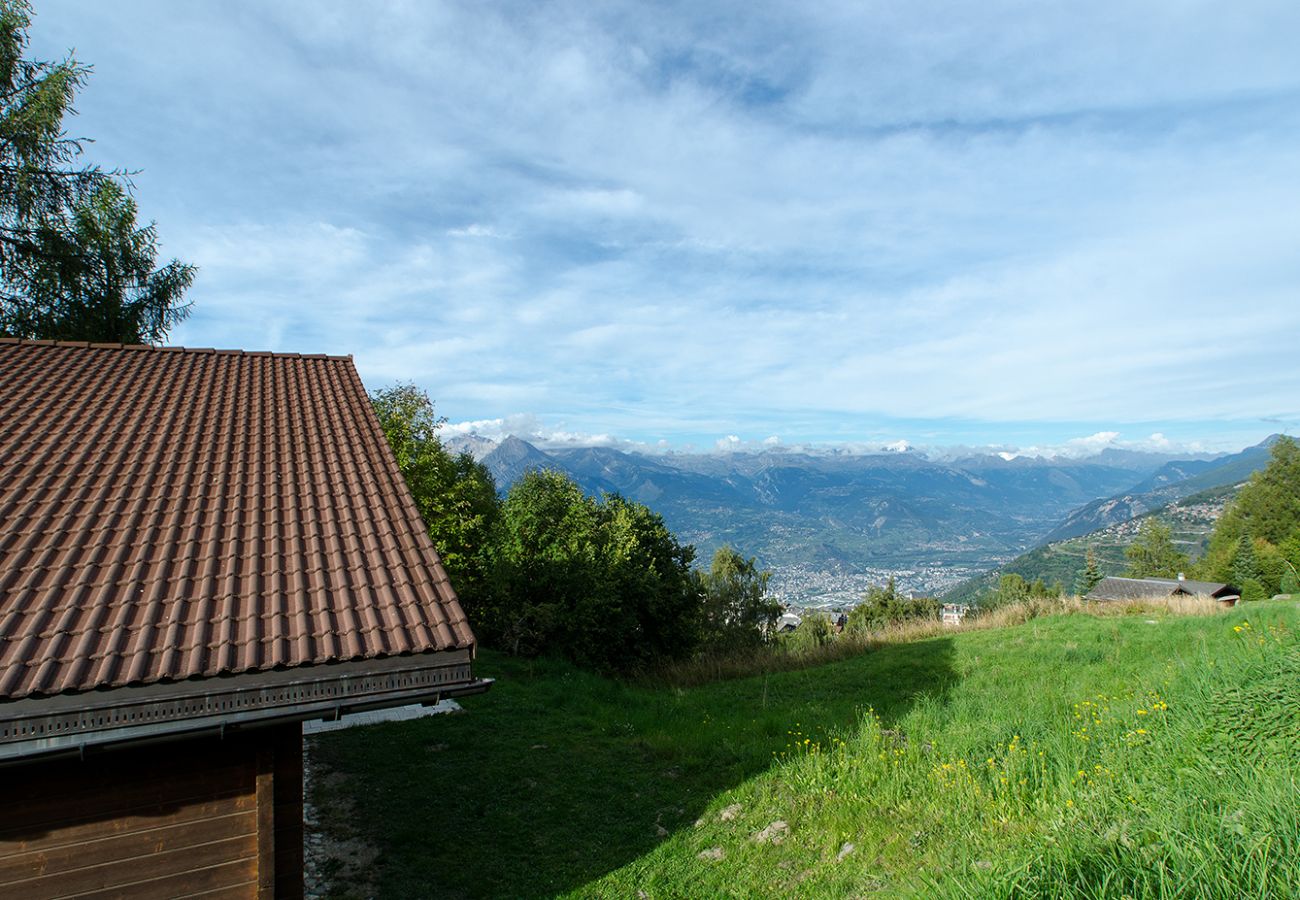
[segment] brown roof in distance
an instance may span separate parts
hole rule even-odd
[[[1219,597],[1240,593],[1236,588],[1226,584],[1183,579],[1106,577],[1101,580],[1085,598],[1093,600],[1134,600],[1158,597],[1168,597],[1178,594]]]
[[[386,442],[350,358],[244,352],[0,340],[0,700],[349,660],[473,647],[473,636]]]

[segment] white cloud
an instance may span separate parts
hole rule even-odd
[[[1185,436],[1188,425],[1246,433],[1259,418],[1300,419],[1300,372],[1268,351],[1300,343],[1294,148],[1300,136],[1300,6],[1264,0],[1233,5],[1035,7],[993,1],[973,12],[917,6],[673,7],[419,3],[363,10],[347,2],[192,4],[66,2],[41,8],[32,33],[40,56],[57,57],[69,45],[96,68],[74,124],[104,164],[139,169],[141,213],[158,221],[165,250],[200,264],[193,319],[175,333],[183,343],[353,353],[368,384],[415,379],[457,420],[508,420],[518,409],[563,426],[541,434],[712,443],[716,435],[780,433],[790,447],[831,438],[878,450],[904,432],[930,444],[1002,442],[1002,431],[1036,422],[1044,433],[1024,443],[1074,453],[1062,435],[1121,429]]]
[[[472,223],[462,227],[448,229],[445,233],[451,237],[473,237],[496,238],[504,236],[494,228],[476,223]]]
[[[543,449],[601,447],[643,452],[658,452],[668,449],[667,442],[662,442],[654,445],[622,438],[606,433],[590,433],[549,426],[532,414],[518,414],[500,418],[443,423],[442,433],[447,438],[475,436],[498,442],[510,436],[515,436]]]
[[[1234,446],[1212,448],[1198,440],[1172,440],[1159,433],[1155,433],[1145,438],[1130,440],[1122,439],[1121,433],[1116,431],[1105,431],[1086,436],[1068,439],[1058,444],[1036,445],[997,451],[997,455],[1008,461],[1019,457],[1057,459],[1082,459],[1094,456],[1107,449],[1152,452],[1174,455],[1183,454],[1193,456],[1225,449],[1238,449]]]

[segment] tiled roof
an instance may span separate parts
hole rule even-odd
[[[376,419],[351,358],[242,352],[0,340],[0,701],[29,696],[474,646],[474,639]]]
[[[1231,586],[1225,584],[1199,581],[1156,578],[1139,579],[1118,577],[1105,577],[1090,591],[1086,599],[1105,600],[1124,600],[1171,596],[1178,592],[1194,595],[1216,596],[1220,593],[1229,590]]]

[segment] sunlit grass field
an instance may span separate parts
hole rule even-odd
[[[1208,616],[1182,616],[1149,609],[1101,618],[1078,612],[1031,619],[1022,624],[886,643],[827,665],[681,688],[614,683],[551,661],[531,663],[483,653],[478,671],[500,679],[490,694],[465,700],[466,713],[322,735],[311,746],[319,771],[311,792],[327,833],[366,849],[357,865],[329,863],[333,894],[393,897],[840,897],[873,896],[1300,897],[1300,604],[1273,600]]]

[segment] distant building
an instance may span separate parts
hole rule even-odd
[[[793,631],[802,623],[802,617],[795,613],[791,612],[784,612],[778,619],[776,625],[777,632],[781,633],[785,633]]]
[[[971,607],[965,604],[945,603],[942,607],[941,617],[943,624],[956,626],[961,624],[969,613]]]
[[[1104,577],[1084,599],[1096,601],[1110,601],[1164,599],[1176,596],[1203,596],[1212,598],[1228,606],[1233,606],[1240,598],[1240,591],[1237,587],[1223,583],[1190,580],[1180,575],[1177,579],[1157,578],[1142,578]]]

